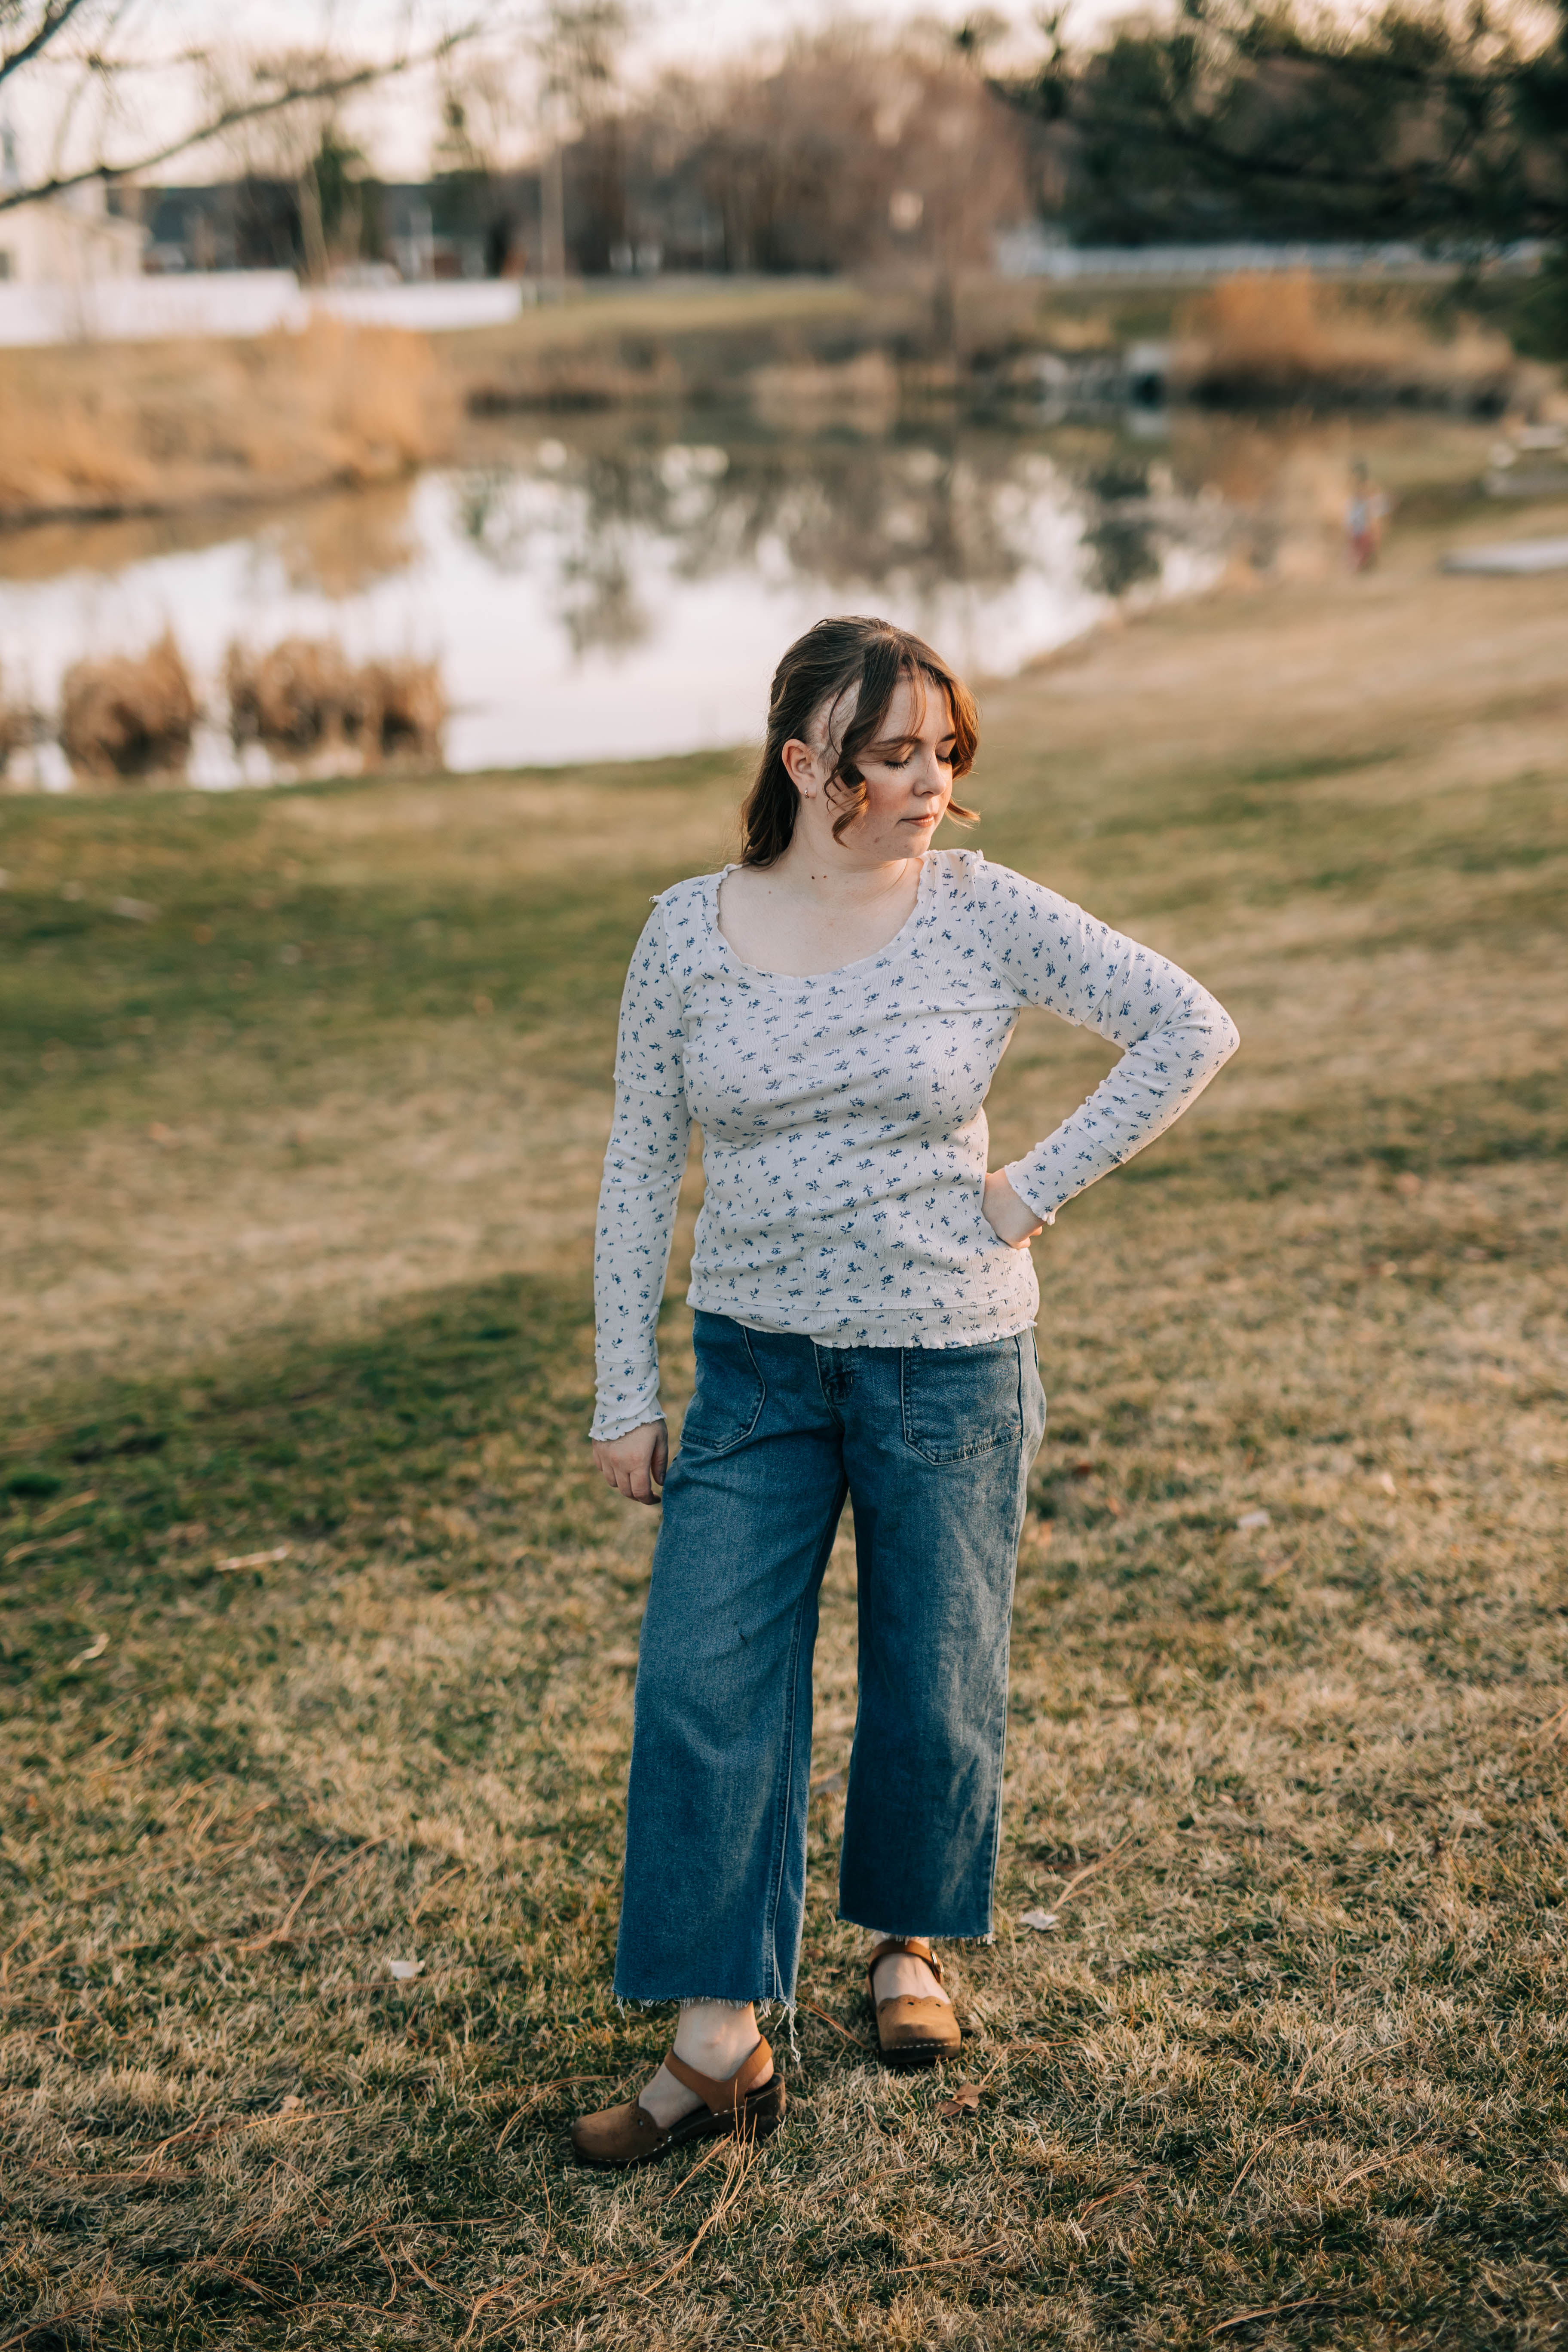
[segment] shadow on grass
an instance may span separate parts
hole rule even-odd
[[[592,1304],[584,1287],[516,1276],[426,1297],[386,1314],[370,1333],[252,1346],[214,1372],[113,1381],[55,1399],[47,1419],[10,1429],[0,1440],[0,1552],[6,1563],[9,1603],[32,1620],[5,1644],[0,1683],[82,1680],[97,1661],[72,1669],[66,1654],[90,1612],[91,1579],[132,1580],[139,1606],[158,1608],[206,1585],[237,1593],[269,1562],[236,1570],[221,1561],[329,1541],[339,1555],[374,1542],[429,1552],[431,1573],[439,1575],[440,1529],[430,1539],[430,1507],[475,1502],[485,1441],[527,1428],[531,1458],[542,1472],[580,1472],[584,1433],[592,1408]],[[171,1650],[143,1698],[180,1673],[178,1650]]]

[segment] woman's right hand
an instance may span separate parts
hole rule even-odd
[[[1042,1220],[1017,1194],[1002,1171],[992,1171],[984,1178],[982,1213],[1001,1240],[1015,1251],[1026,1250],[1032,1240],[1044,1230]]]
[[[668,1443],[667,1423],[662,1418],[645,1423],[616,1439],[593,1441],[594,1459],[608,1485],[627,1499],[654,1506],[661,1499],[656,1489],[662,1486],[668,1465]]]

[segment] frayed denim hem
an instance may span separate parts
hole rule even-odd
[[[933,1944],[992,1946],[997,1940],[994,1928],[977,1935],[964,1936],[932,1931],[921,1928],[900,1929],[869,1925],[840,1911],[837,1916],[841,1923],[857,1926],[878,1941],[892,1940],[906,1941],[914,1938]]]
[[[776,1998],[758,1996],[749,2000],[710,1995],[672,1996],[644,1999],[616,1994],[615,1998],[623,2013],[627,2010],[648,2011],[674,2006],[683,2009],[700,2004],[721,2006],[737,2011],[754,2007],[759,2012],[770,2008],[787,2006]]]
[[[749,2000],[708,1995],[680,1996],[644,1999],[616,1994],[615,1998],[623,2015],[629,2010],[647,2011],[675,2006],[683,2009],[700,2004],[724,2007],[738,2011],[752,2007],[760,2016],[776,2012],[793,2015],[797,2005],[795,2000],[777,1996],[756,1996]]]

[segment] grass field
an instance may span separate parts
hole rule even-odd
[[[788,2126],[776,2140],[618,2180],[573,2171],[564,2126],[651,2069],[668,2028],[609,1996],[630,1694],[654,1517],[611,1503],[591,1476],[589,1238],[619,975],[650,889],[724,856],[739,761],[196,797],[0,801],[5,968],[3,1604],[4,2351],[239,2346],[1547,2346],[1568,2315],[1563,1906],[1568,1892],[1568,1584],[1563,1577],[1566,679],[1560,582],[1440,580],[1414,533],[1374,577],[1167,611],[985,696],[981,842],[1193,965],[1237,1015],[1243,1053],[1179,1130],[1071,1209],[1038,1249],[1050,1422],[1021,1559],[998,1937],[951,1955],[967,2049],[942,2080],[883,2074],[832,1874],[853,1707],[853,1560],[835,1557],[820,1646],[811,1889]],[[1081,1097],[1103,1051],[1041,1022],[1024,1026],[993,1097],[999,1160]],[[689,1377],[688,1316],[672,1299],[664,1335],[676,1402]]]

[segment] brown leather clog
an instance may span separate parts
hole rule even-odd
[[[784,2082],[776,2073],[759,2085],[758,2079],[773,2060],[768,2041],[762,2039],[731,2077],[721,2083],[685,2064],[671,2050],[663,2062],[668,2073],[704,2101],[704,2105],[663,2130],[635,2099],[575,2119],[571,2131],[577,2163],[602,2168],[625,2168],[654,2162],[680,2147],[699,2140],[735,2134],[761,2139],[777,2129],[786,2107]]]
[[[889,1955],[904,1954],[923,1960],[940,1986],[943,1980],[943,1971],[928,1941],[921,1937],[889,1937],[878,1945],[868,1959],[867,1971],[881,2054],[890,2067],[901,2069],[929,2066],[961,2048],[962,2036],[951,2002],[931,1998],[902,1995],[878,2000],[874,1977],[878,1964]]]

